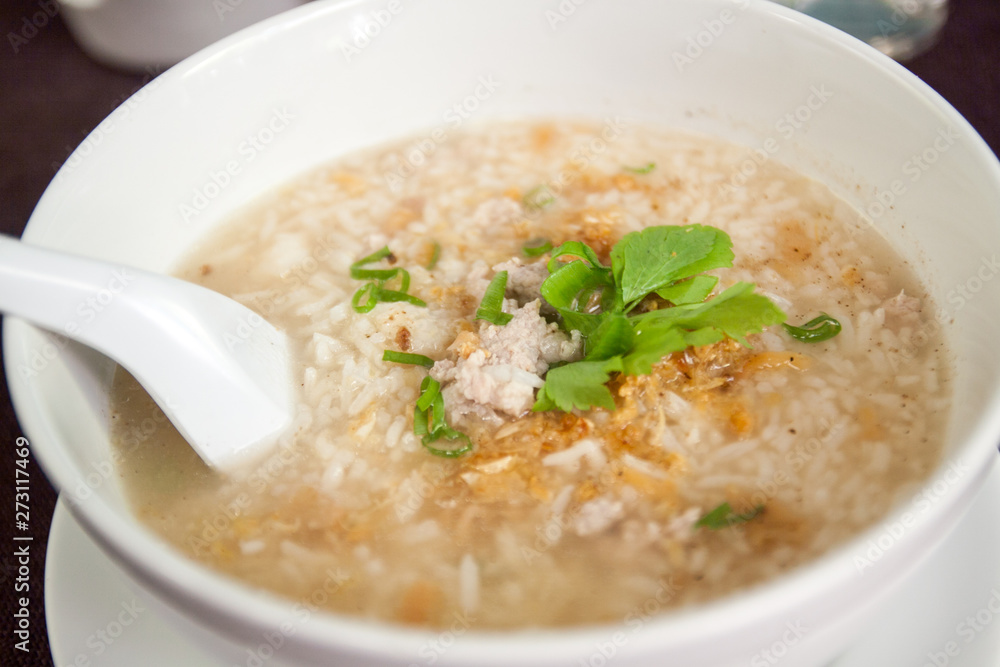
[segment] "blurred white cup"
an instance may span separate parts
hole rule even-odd
[[[94,59],[108,65],[128,69],[160,68],[172,65],[217,40],[263,19],[303,4],[309,0],[58,0],[63,18],[80,47]]]

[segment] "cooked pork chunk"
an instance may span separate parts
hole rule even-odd
[[[549,277],[546,261],[537,261],[525,264],[518,258],[514,258],[506,262],[494,266],[493,270],[497,272],[508,271],[508,279],[506,287],[506,295],[521,304],[526,304],[541,297],[541,286],[545,279]]]
[[[536,299],[519,308],[510,300],[505,301],[505,310],[510,310],[513,318],[507,325],[500,326],[479,320],[479,332],[460,335],[449,349],[456,358],[438,361],[431,370],[431,375],[441,383],[446,406],[453,418],[474,415],[491,420],[499,420],[499,412],[518,417],[528,411],[534,403],[534,391],[544,383],[541,378],[552,363],[578,359],[582,345],[578,332],[570,336],[559,330],[556,324],[547,322],[539,313],[540,301]]]

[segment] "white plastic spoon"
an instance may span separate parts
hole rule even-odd
[[[291,421],[292,403],[288,348],[285,335],[248,308],[209,289],[171,277],[40,248],[0,234],[0,312],[22,318],[34,324],[92,347],[123,366],[139,381],[201,458],[213,468],[226,470],[274,443]]]

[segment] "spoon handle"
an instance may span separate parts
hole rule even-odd
[[[87,325],[97,319],[136,278],[135,270],[60,253],[29,245],[5,235],[0,235],[0,312],[21,317],[55,333],[61,334],[92,346],[93,342],[87,334]]]
[[[291,404],[286,337],[253,311],[212,290],[179,279],[34,246],[0,235],[0,312],[13,315],[94,348],[120,364],[136,378],[193,447],[212,466],[223,468],[242,457],[237,455],[275,437],[290,420]]]

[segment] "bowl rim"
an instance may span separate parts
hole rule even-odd
[[[128,508],[115,509],[97,494],[85,501],[85,508],[74,502],[68,504],[77,521],[133,576],[159,581],[162,590],[180,591],[183,595],[172,595],[172,602],[215,597],[214,608],[225,609],[229,617],[254,628],[275,626],[295,606],[292,601],[229,579],[187,559],[136,521],[121,521]],[[760,607],[799,605],[830,589],[832,581],[843,581],[854,576],[853,566],[844,555],[882,530],[884,524],[898,519],[905,508],[896,508],[884,521],[803,566],[746,590],[689,608],[665,611],[648,623],[660,632],[712,635],[713,620],[726,617],[726,627],[733,627],[732,617]],[[910,88],[921,103],[946,118],[970,142],[969,149],[1000,190],[1000,162],[970,124],[944,98],[908,70],[862,42],[812,18],[766,0],[736,0],[762,16],[771,15],[793,25],[792,29],[811,33],[853,57],[865,60],[885,77]],[[3,352],[12,402],[44,471],[58,489],[66,489],[78,479],[71,464],[57,456],[58,450],[49,444],[60,439],[47,422],[34,391],[18,377],[11,361],[30,326],[22,322],[7,320],[3,329]],[[359,651],[411,656],[409,648],[440,630],[412,628],[321,611],[314,622],[299,628],[297,634],[311,644],[345,646]],[[269,19],[234,34],[182,61],[159,76],[159,86],[167,86],[213,59],[236,57],[275,30],[290,31],[322,14],[345,13],[376,5],[376,0],[350,0],[346,2],[311,3]],[[475,652],[504,645],[505,659],[512,659],[509,636],[518,635],[517,656],[534,656],[540,651],[563,651],[611,633],[620,625],[607,623],[565,628],[492,632],[473,630],[454,649],[456,657],[463,658],[466,640]],[[974,430],[952,454],[966,461],[983,482],[996,453],[996,443],[1000,438],[1000,385],[998,381]],[[967,507],[981,483],[948,490],[935,509],[920,522],[928,528],[942,521],[945,507]],[[32,215],[23,233],[26,240],[44,242],[44,221]],[[43,202],[64,181],[57,172],[43,196]],[[725,0],[711,0],[718,7],[730,6]],[[740,626],[753,624],[752,614]]]

